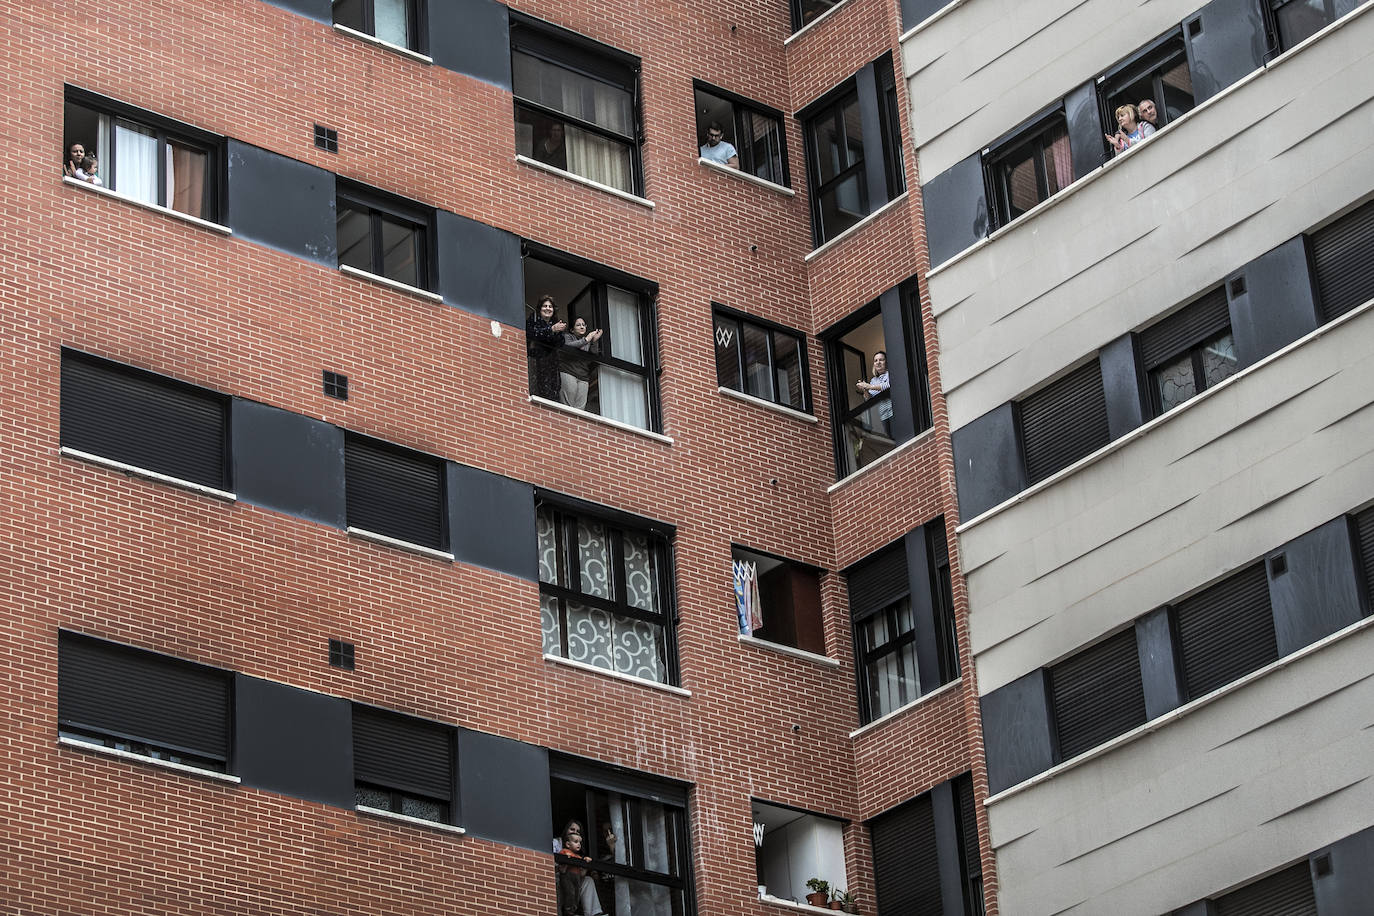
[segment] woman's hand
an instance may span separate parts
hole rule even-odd
[[[566,329],[567,325],[566,321],[559,321],[551,325],[551,329],[556,332],[561,332]]]

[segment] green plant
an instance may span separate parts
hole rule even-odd
[[[830,887],[828,882],[819,878],[814,877],[806,881],[806,887],[815,893],[824,894],[829,897],[830,891]]]
[[[856,904],[857,900],[854,895],[846,890],[840,889],[835,892],[835,895],[843,905],[852,905]]]

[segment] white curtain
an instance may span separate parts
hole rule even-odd
[[[622,191],[633,192],[629,149],[624,145],[568,125],[565,135],[569,171]],[[569,80],[563,84],[561,109],[569,114],[626,135],[631,133],[632,127],[627,121],[626,96],[622,90],[591,81]],[[585,102],[588,91],[592,97],[590,107]]]
[[[374,0],[375,38],[402,47],[408,47],[406,12],[407,0]]]
[[[158,203],[157,190],[157,171],[158,143],[155,133],[131,122],[121,120],[115,122],[115,164],[117,171],[115,178],[115,190],[144,202],[154,204]]]
[[[604,416],[641,428],[648,428],[647,392],[645,376],[602,365],[599,370],[599,380],[601,412]],[[625,290],[608,286],[609,327],[611,355],[627,362],[644,365],[643,344],[638,296]]]

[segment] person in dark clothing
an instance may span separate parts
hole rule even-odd
[[[531,393],[550,400],[558,400],[560,385],[558,349],[563,345],[563,332],[567,326],[565,322],[556,319],[555,302],[551,296],[545,295],[540,297],[536,312],[528,317],[526,322],[527,344],[531,377]]]

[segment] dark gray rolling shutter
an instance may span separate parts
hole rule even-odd
[[[1216,899],[1216,916],[1318,916],[1309,863],[1305,860],[1282,871]]]
[[[1328,322],[1350,311],[1374,297],[1374,202],[1370,202],[1310,236],[1311,249],[1319,297],[1319,308],[1322,321]]]
[[[88,355],[63,351],[61,373],[61,445],[168,476],[223,490],[228,490],[227,433],[228,399],[216,393]]]
[[[451,800],[453,781],[453,729],[441,724],[356,704],[353,709],[354,776],[356,781],[444,802]]]
[[[59,722],[64,728],[138,742],[219,761],[228,761],[230,745],[230,678],[228,672],[137,649],[64,632],[59,635]]]
[[[1196,699],[1278,658],[1277,644],[1267,579],[1263,563],[1257,563],[1194,596],[1176,604],[1174,609],[1185,687],[1189,699]]]
[[[686,808],[688,796],[688,784],[607,764],[601,764],[581,758],[553,754],[550,759],[550,773],[552,777],[588,787],[635,796],[664,804]]]
[[[1374,506],[1354,516],[1356,544],[1359,554],[1357,561],[1363,574],[1363,582],[1370,607],[1374,609]]]
[[[885,608],[909,593],[910,587],[907,571],[907,561],[904,542],[899,541],[850,569],[846,576],[852,619],[861,620]]]
[[[1095,359],[1065,377],[1019,402],[1019,411],[1025,463],[1029,483],[1035,484],[1108,443],[1110,438],[1105,397],[1099,362]]]
[[[976,803],[971,776],[965,773],[952,782],[957,809],[960,837],[964,883],[966,887],[981,881],[982,870],[976,814]]]
[[[346,442],[347,525],[437,550],[446,549],[445,524],[444,466],[441,460],[373,440],[350,435]]]
[[[1058,664],[1050,670],[1051,694],[1061,760],[1067,760],[1146,722],[1144,695],[1134,627],[1128,629]]]
[[[1139,336],[1141,360],[1146,370],[1153,369],[1185,350],[1229,328],[1230,318],[1228,303],[1224,287],[1219,287],[1195,302],[1141,332]]]
[[[931,795],[927,794],[873,819],[870,824],[878,913],[904,916],[943,916],[937,844]]]

